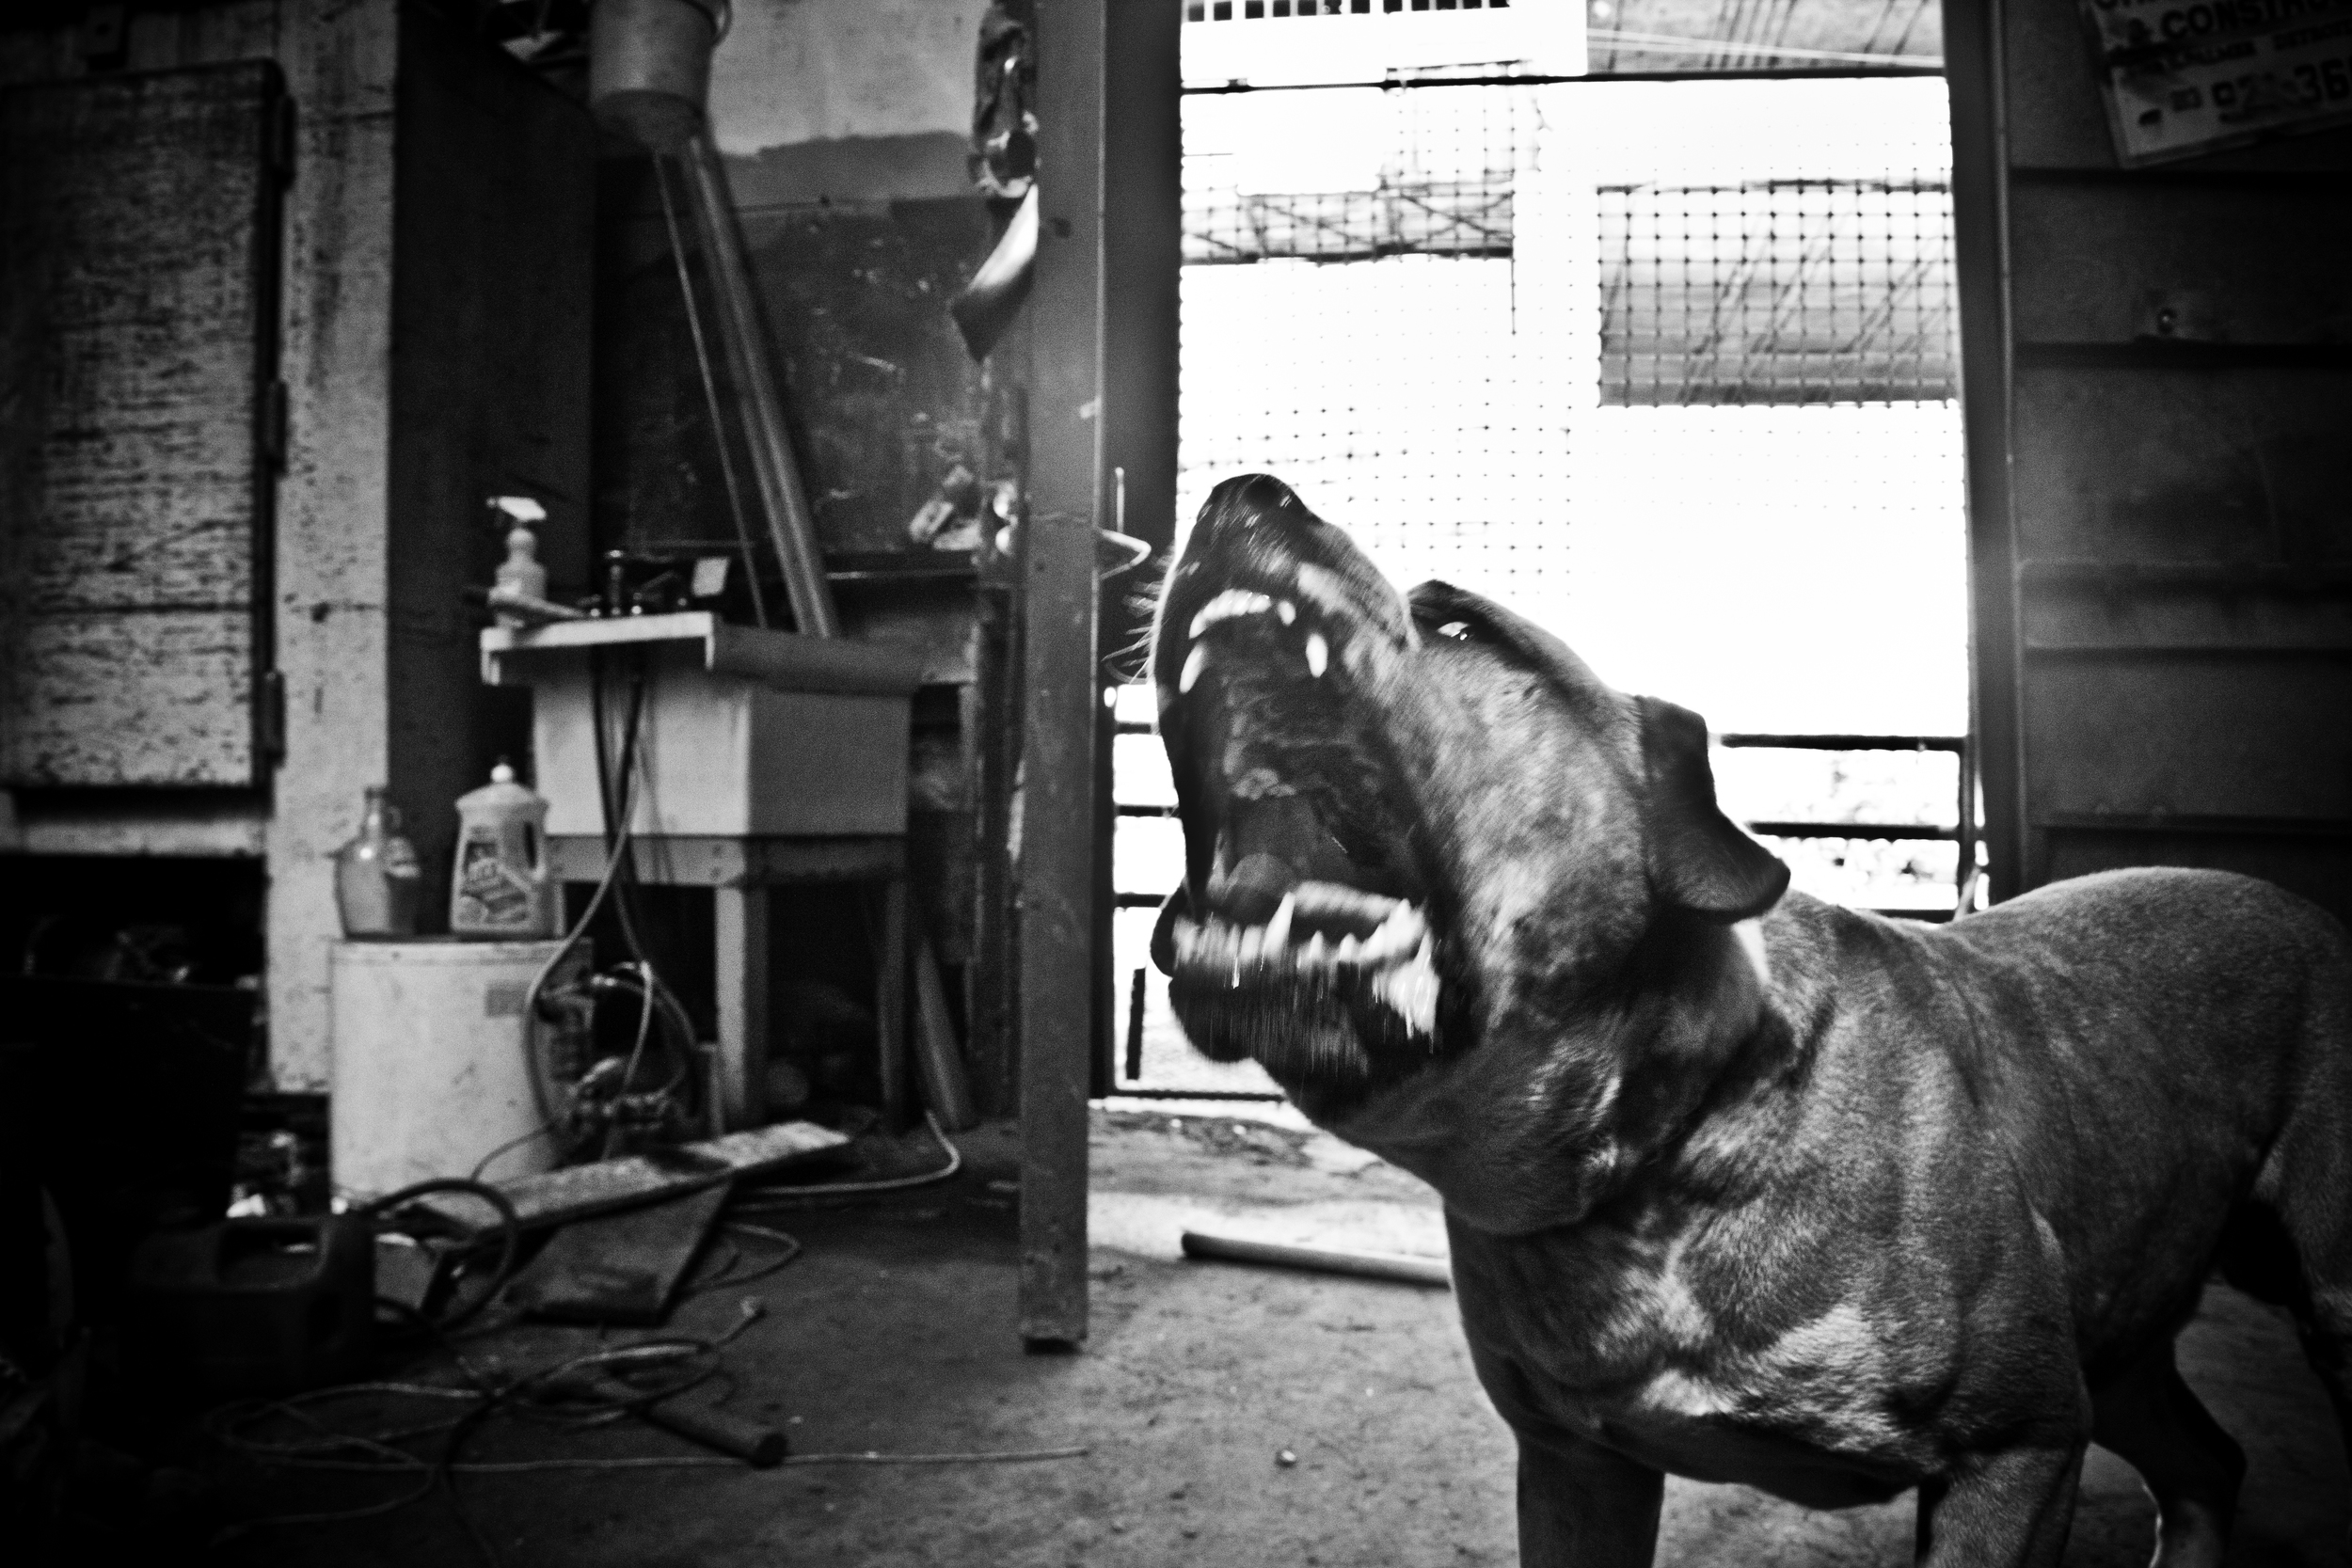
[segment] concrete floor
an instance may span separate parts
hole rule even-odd
[[[1437,1210],[1425,1188],[1321,1136],[1253,1121],[1096,1114],[1092,1334],[1080,1354],[1027,1356],[1014,1337],[1014,1143],[1001,1127],[966,1136],[967,1171],[949,1185],[772,1220],[805,1243],[804,1256],[745,1291],[714,1291],[678,1308],[673,1329],[714,1333],[734,1317],[739,1293],[764,1297],[770,1314],[728,1347],[729,1407],[785,1422],[798,1454],[1087,1448],[1084,1457],[1036,1463],[701,1468],[460,1477],[463,1502],[509,1564],[930,1563],[1046,1568],[1073,1564],[1464,1564],[1513,1562],[1512,1443],[1474,1384],[1445,1291],[1177,1260],[1174,1235],[1188,1214],[1271,1239],[1320,1235],[1398,1251],[1442,1250]],[[2185,1372],[2253,1460],[2231,1564],[2248,1568],[2343,1568],[2351,1493],[2340,1441],[2283,1322],[2219,1287],[2182,1344]],[[1789,1568],[1909,1561],[1910,1505],[1816,1515],[1740,1490],[1670,1482],[1660,1562]],[[468,1547],[444,1496],[358,1523],[270,1528],[229,1544],[223,1560],[256,1563],[405,1564],[466,1560]],[[2153,1514],[2127,1469],[2094,1451],[2067,1560],[2071,1568],[2134,1568],[2147,1560]],[[497,1420],[468,1447],[469,1459],[685,1454],[686,1444],[631,1424],[573,1433]],[[245,1514],[359,1506],[412,1484],[375,1477],[266,1477],[238,1465],[225,1472],[231,1507]],[[524,1368],[596,1342],[587,1331],[530,1328],[478,1340],[476,1357]],[[340,1411],[355,1428],[416,1411]]]

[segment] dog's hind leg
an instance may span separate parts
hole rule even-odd
[[[2093,1393],[2093,1441],[2124,1459],[2138,1472],[2159,1513],[2153,1568],[2220,1568],[2246,1465],[2242,1449],[2217,1423],[2179,1375],[2169,1341]]]

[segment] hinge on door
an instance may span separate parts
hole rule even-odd
[[[255,740],[260,762],[263,767],[274,768],[284,763],[286,749],[286,709],[284,678],[280,672],[274,669],[262,672],[257,688],[255,701]]]
[[[264,462],[275,471],[282,473],[286,466],[288,436],[288,391],[284,381],[274,378],[264,385],[257,404],[257,444]]]

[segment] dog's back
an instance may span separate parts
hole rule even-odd
[[[2066,1253],[2087,1375],[2176,1330],[2215,1261],[2256,1293],[2293,1307],[2316,1344],[2339,1343],[2333,1386],[2345,1398],[2345,1354],[2352,1352],[2352,935],[2319,908],[2264,880],[2216,871],[2149,867],[2059,882],[1916,937],[1915,949],[1966,1006],[1968,1069],[2035,1204]]]

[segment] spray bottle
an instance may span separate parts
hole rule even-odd
[[[495,572],[493,603],[501,625],[519,627],[532,624],[529,616],[499,605],[500,598],[537,604],[546,601],[548,575],[546,567],[537,558],[538,539],[531,525],[544,521],[548,514],[540,503],[528,497],[501,496],[489,498],[488,505],[494,514],[513,523],[504,539],[507,556]]]

